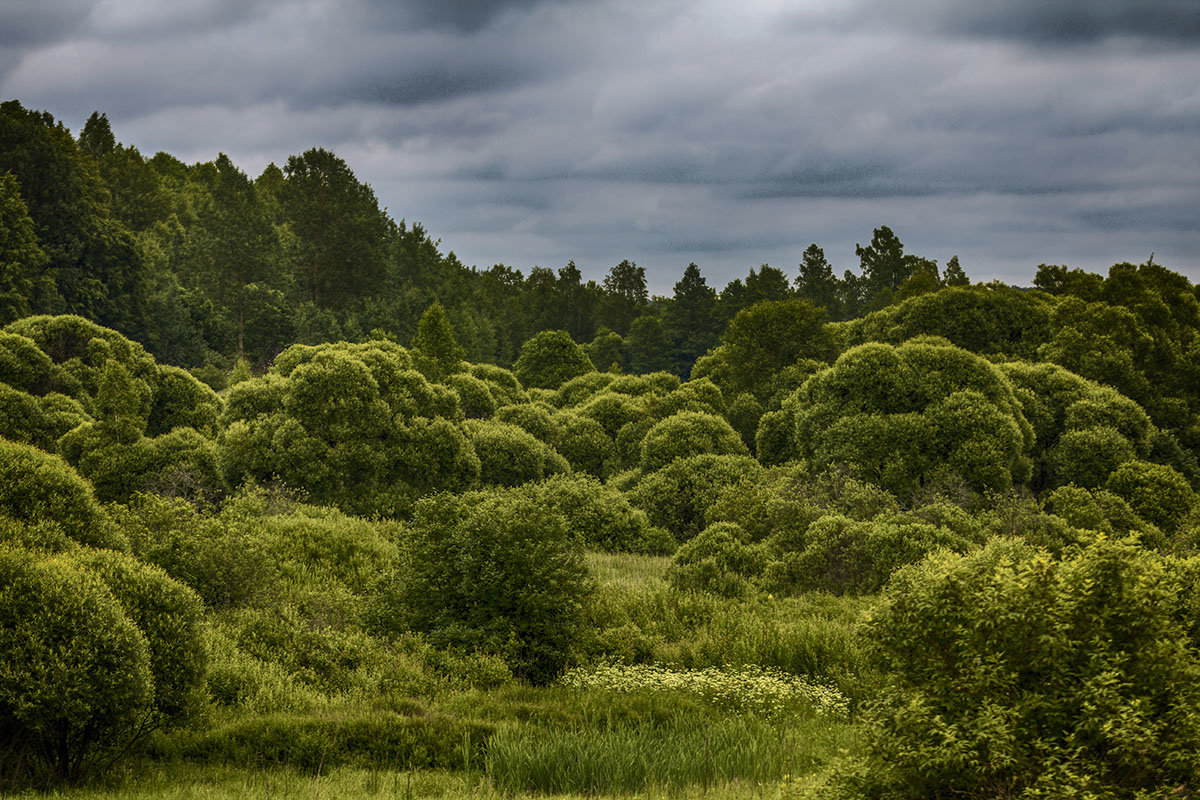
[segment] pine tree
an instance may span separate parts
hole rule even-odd
[[[460,364],[465,357],[465,352],[455,339],[453,329],[442,305],[435,301],[424,312],[418,324],[418,329],[412,345],[416,353],[417,368],[431,381],[440,383],[450,374],[461,371]]]

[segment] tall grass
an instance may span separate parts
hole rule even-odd
[[[629,794],[649,789],[682,790],[686,788],[713,787],[736,781],[758,784],[778,781],[795,769],[811,769],[815,754],[807,749],[817,740],[810,736],[801,741],[792,730],[753,716],[725,718],[703,726],[692,725],[690,716],[676,724],[659,727],[625,725],[557,731],[517,727],[497,733],[490,742],[485,766],[495,789],[506,794],[530,793]]]

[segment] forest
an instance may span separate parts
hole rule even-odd
[[[959,262],[911,255],[888,226],[878,227],[840,278],[815,242],[789,272],[764,264],[718,290],[690,263],[668,297],[649,296],[644,268],[622,260],[597,284],[576,268],[466,267],[418,224],[393,220],[341,158],[317,147],[250,178],[226,157],[194,165],[117,142],[104,114],[94,113],[76,136],[51,115],[6,101],[0,117],[0,791],[75,798],[662,796],[864,798],[1182,798],[1200,791],[1200,285],[1150,258],[1097,273],[1043,263],[1026,287],[972,282]]]

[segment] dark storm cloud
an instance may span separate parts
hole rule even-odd
[[[1114,37],[1136,37],[1179,42],[1194,42],[1200,35],[1200,5],[1193,0],[994,0],[964,3],[941,0],[932,6],[948,31],[976,36],[999,37],[1042,43],[1090,43]]]
[[[84,23],[94,3],[90,0],[65,0],[61,2],[48,2],[44,0],[6,0],[0,7],[0,47],[15,47],[27,48],[63,38]]]
[[[1051,260],[1094,269],[1148,255],[1200,277],[1200,234],[1191,218],[1200,203],[1200,5],[1193,0],[1153,2],[804,0],[488,0],[199,0],[180,5],[153,0],[96,0],[90,3],[4,3],[0,16],[0,91],[78,125],[94,109],[107,111],[118,137],[149,152],[162,148],[193,161],[228,152],[251,173],[318,143],[339,153],[397,217],[419,220],[467,263],[560,266],[572,258],[592,278],[626,257],[643,263],[656,290],[666,292],[690,259],[717,285],[765,262],[792,268],[809,242],[820,243],[838,270],[855,267],[854,247],[882,223],[893,227],[912,251],[943,261],[957,251],[971,275],[1028,281],[1034,264]]]
[[[465,32],[476,32],[486,27],[506,13],[524,13],[543,5],[562,0],[412,0],[403,3],[391,2],[387,0],[375,0],[366,4],[368,19],[393,29],[429,28]]]

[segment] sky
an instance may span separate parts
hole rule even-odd
[[[622,258],[645,266],[651,291],[667,295],[690,261],[717,287],[766,262],[794,276],[804,248],[815,241],[838,271],[859,268],[854,247],[888,224],[911,252],[943,263],[956,254],[971,278],[1029,285],[1040,262],[1104,272],[1116,262],[1155,260],[1200,282],[1200,1],[1188,0],[282,0],[4,0],[0,5],[0,97],[50,112],[76,132],[94,109],[106,113],[118,139],[148,155],[162,149],[192,163],[226,153],[250,175],[316,145],[337,152],[394,217],[420,224],[467,265],[560,268],[570,259],[597,281]]]

